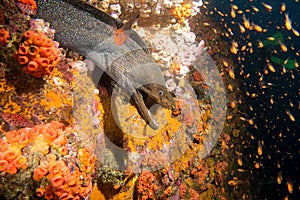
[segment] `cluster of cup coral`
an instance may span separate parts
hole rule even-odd
[[[10,36],[9,32],[3,28],[1,28],[0,31],[0,45],[3,46],[7,45],[8,43],[8,39],[9,41]]]
[[[17,51],[14,56],[22,66],[22,70],[27,74],[31,75],[37,78],[41,78],[45,75],[49,75],[54,68],[59,62],[60,58],[60,53],[54,42],[43,33],[29,30],[24,33],[24,37],[25,41],[20,45]]]
[[[18,130],[14,130],[4,133],[2,138],[0,138],[0,176],[6,185],[15,186],[9,181],[13,177],[19,178],[22,177],[28,177],[24,184],[32,184],[38,186],[26,196],[35,196],[42,197],[46,199],[75,199],[86,198],[92,190],[92,178],[91,176],[94,171],[95,157],[88,148],[84,147],[78,140],[74,128],[70,127],[65,127],[63,124],[53,120],[51,123],[37,125],[32,128],[22,128]],[[17,190],[14,194],[9,197],[16,197],[20,195]]]
[[[141,197],[141,199],[154,199],[155,195],[155,194],[158,189],[157,185],[155,183],[156,178],[155,177],[152,172],[147,171],[143,171],[138,178],[137,191]]]
[[[78,150],[78,155],[79,159],[80,167],[73,162],[67,163],[62,160],[58,160],[56,154],[48,154],[46,158],[40,162],[39,166],[34,169],[33,174],[33,181],[41,182],[40,187],[36,189],[37,196],[47,199],[59,198],[60,199],[78,199],[83,198],[88,196],[91,191],[92,187],[91,174],[94,160],[90,152],[85,149],[87,148],[83,148]],[[87,161],[89,165],[85,165],[86,163],[82,163],[81,160]]]

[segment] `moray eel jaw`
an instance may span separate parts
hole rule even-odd
[[[152,129],[157,130],[159,126],[159,124],[153,115],[150,111],[146,106],[144,101],[143,98],[142,94],[137,90],[137,92],[131,96],[138,111],[141,116],[145,121]]]

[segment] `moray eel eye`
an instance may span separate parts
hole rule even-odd
[[[163,90],[159,90],[158,93],[159,96],[163,96],[164,93]]]

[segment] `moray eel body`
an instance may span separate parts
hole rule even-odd
[[[128,38],[125,43],[119,46],[114,43],[113,35],[115,28],[120,28],[122,24],[107,14],[85,3],[78,0],[37,0],[37,18],[41,18],[50,23],[52,28],[56,29],[55,38],[62,46],[79,53],[94,62],[102,70],[106,72],[113,81],[115,86],[120,88],[124,91],[132,98],[137,109],[140,114],[149,126],[154,129],[157,129],[159,125],[152,114],[146,106],[143,98],[142,93],[164,107],[171,109],[175,108],[175,104],[171,94],[167,90],[165,86],[165,82],[158,65],[153,60],[147,49],[145,44],[135,31],[130,30]]]

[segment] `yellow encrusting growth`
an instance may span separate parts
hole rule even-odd
[[[186,4],[182,4],[174,9],[172,14],[173,14],[174,17],[177,18],[178,22],[181,23],[187,18],[191,15],[192,10],[190,9],[192,8],[191,4],[187,3]]]

